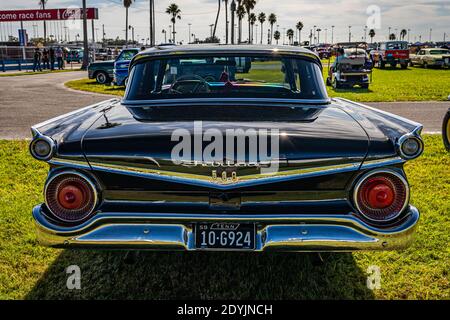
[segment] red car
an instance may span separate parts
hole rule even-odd
[[[374,66],[384,69],[387,63],[388,64],[395,68],[399,63],[402,69],[406,69],[410,61],[410,55],[408,46],[408,42],[404,41],[390,41],[379,43],[376,49],[371,51],[371,56]]]

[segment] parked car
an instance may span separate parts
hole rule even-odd
[[[432,67],[450,67],[450,50],[446,49],[436,48],[426,48],[421,50],[415,55],[411,55],[411,60],[410,65],[412,66],[416,65],[421,66],[425,68]]]
[[[386,66],[388,64],[395,69],[399,64],[402,69],[406,69],[410,61],[410,55],[408,47],[408,42],[404,41],[388,41],[386,42],[382,42],[377,44],[377,49],[371,51],[371,56],[374,66],[384,69]]]
[[[361,48],[350,48],[346,49],[340,48],[341,53],[329,68],[328,76],[326,80],[327,85],[331,86],[335,89],[345,88],[352,88],[357,85],[364,89],[368,89],[370,84],[370,77],[372,70],[372,63],[365,50]]]
[[[48,246],[67,248],[155,249],[161,250],[314,251],[390,250],[404,248],[412,241],[415,228],[419,220],[419,211],[409,203],[410,190],[403,167],[406,162],[420,156],[423,150],[420,124],[346,99],[329,99],[323,80],[321,60],[309,51],[298,47],[190,45],[173,48],[155,48],[138,53],[131,62],[129,83],[124,98],[101,102],[33,126],[30,150],[33,157],[50,165],[44,188],[44,202],[32,210],[39,241]],[[236,71],[235,60],[242,57],[263,58],[272,63],[254,62],[246,75]],[[214,73],[218,65],[223,71],[207,81],[197,71]],[[262,65],[268,72],[260,73]]]
[[[90,63],[88,67],[88,75],[89,79],[96,79],[96,82],[100,84],[107,84],[111,83],[114,76],[114,66],[115,60],[111,60],[107,61],[99,61]]]
[[[449,109],[446,114],[444,118],[442,129],[444,144],[447,150],[450,151],[450,109]]]
[[[73,62],[77,63],[81,63],[83,61],[84,51],[83,49],[70,49],[66,57],[66,62],[69,63]]]
[[[121,86],[126,84],[128,80],[128,70],[131,59],[141,50],[137,48],[127,48],[122,51],[116,59],[114,63],[113,76],[113,82],[117,85]]]

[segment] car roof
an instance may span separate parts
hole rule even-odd
[[[309,50],[301,47],[293,46],[283,46],[261,45],[234,45],[206,44],[194,45],[190,45],[156,46],[141,52],[135,57],[135,61],[142,57],[151,56],[181,55],[198,54],[244,54],[284,54],[308,56],[317,60],[320,64],[320,60],[316,54]]]

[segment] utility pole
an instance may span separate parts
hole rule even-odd
[[[210,36],[212,40],[213,34],[213,30],[214,24],[210,24],[209,27],[210,25]]]
[[[410,35],[411,29],[408,29],[408,43],[410,43]]]
[[[235,17],[236,5],[235,0],[233,0],[230,7],[231,11],[231,27],[232,25],[231,32],[231,44],[235,44],[235,26],[234,28],[235,22]]]
[[[429,41],[432,42],[432,28],[430,28],[430,30]]]
[[[368,27],[366,25],[364,28],[364,42],[367,42],[367,31]]]
[[[351,30],[352,26],[348,26],[349,30],[349,42],[351,42],[351,38],[352,34],[351,36]]]
[[[316,30],[317,26],[315,24],[313,27],[313,39],[315,45],[316,34]],[[311,43],[310,44],[311,46]]]
[[[105,43],[105,34],[106,36],[105,31],[105,26],[106,25],[102,24],[102,36],[103,34],[102,39],[103,39],[103,43]]]
[[[86,0],[82,0],[82,4],[83,10],[82,9],[83,19],[83,46],[84,50],[83,59],[83,63],[81,69],[86,70],[89,64],[89,56],[88,35],[87,19],[86,8]]]
[[[390,39],[391,31],[392,27],[387,28],[389,29],[388,35],[388,39]]]

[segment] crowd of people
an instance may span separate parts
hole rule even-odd
[[[41,51],[41,48],[36,48],[33,55],[33,72],[40,71],[44,69],[51,70],[55,70],[55,68],[62,70],[64,69],[64,59],[65,53],[63,47],[57,46],[59,47],[50,47],[49,49],[45,48]],[[54,65],[56,61],[56,66]]]

